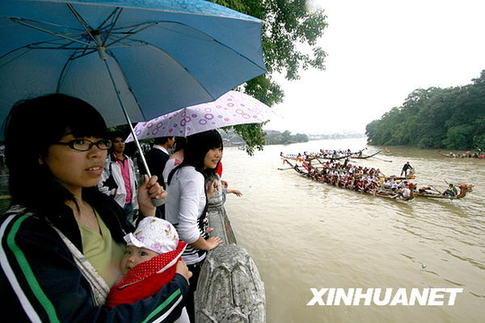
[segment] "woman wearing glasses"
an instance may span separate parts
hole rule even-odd
[[[112,142],[105,139],[106,125],[100,114],[86,102],[69,96],[54,94],[15,103],[6,121],[5,132],[6,160],[9,171],[9,188],[12,199],[12,206],[0,220],[0,287],[3,301],[0,306],[11,315],[13,321],[110,322],[172,321],[180,315],[188,288],[187,278],[191,276],[185,264],[179,262],[176,277],[152,297],[134,303],[111,308],[102,306],[109,289],[120,276],[120,261],[124,251],[123,236],[134,229],[127,221],[122,208],[113,200],[98,191],[97,186],[103,171],[103,165]],[[162,191],[155,178],[145,178],[137,193],[140,210],[144,216],[154,216],[155,208],[151,202],[152,198],[160,197]]]

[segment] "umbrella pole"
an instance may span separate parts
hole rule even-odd
[[[119,91],[117,87],[106,59],[102,58],[104,62],[109,75],[116,94],[119,103],[122,109],[124,115],[127,121],[137,147],[140,153],[141,159],[147,173],[149,177],[151,177],[151,173],[150,171],[144,155],[141,146],[133,128],[131,120],[127,112],[120,96]]]
[[[104,63],[108,72],[110,78],[116,94],[118,101],[121,107],[129,126],[135,142],[140,153],[140,157],[148,175],[151,179],[151,174],[140,144],[134,130],[132,125],[131,120],[121,99],[120,94],[115,82],[108,64],[105,51],[105,47],[101,46],[98,46],[98,52],[99,56]],[[165,198],[152,198],[152,204],[156,207],[160,206],[165,204]],[[96,35],[95,38],[98,44],[100,44],[99,35]]]
[[[151,174],[140,144],[134,130],[132,125],[131,120],[126,110],[119,94],[119,91],[117,87],[106,59],[105,57],[101,56],[101,57],[104,62],[111,80],[113,86],[118,100],[129,126],[135,142],[140,153],[141,158],[144,166],[150,179]],[[156,207],[158,207],[165,204],[165,198],[152,198],[152,204]]]

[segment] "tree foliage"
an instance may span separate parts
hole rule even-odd
[[[294,135],[292,135],[290,131],[286,130],[282,132],[276,131],[270,131],[266,136],[265,140],[266,144],[270,145],[275,144],[288,144],[300,142],[308,142],[309,140],[308,136],[305,134],[298,133]]]
[[[473,83],[463,86],[443,89],[439,88],[417,89],[410,94],[401,107],[395,107],[383,115],[379,120],[375,120],[368,124],[366,128],[369,143],[380,145],[407,145],[425,148],[470,149],[480,149],[485,150],[485,69],[478,78],[472,80]]]
[[[287,80],[297,80],[301,71],[309,68],[324,69],[324,61],[327,54],[316,44],[317,40],[322,34],[327,25],[323,10],[309,10],[311,0],[211,0],[214,2],[260,19],[263,21],[262,42],[264,56],[267,73],[249,81],[244,85],[244,91],[269,106],[282,102],[284,94],[280,86],[274,79],[274,73],[282,73]],[[248,125],[234,126],[235,130],[247,143],[248,153],[252,154],[255,147],[261,151],[264,143],[264,133],[261,125]]]

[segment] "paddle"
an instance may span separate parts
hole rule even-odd
[[[430,188],[441,194],[441,191],[437,190],[434,186],[430,185],[428,185]]]
[[[276,168],[279,170],[284,170],[295,169],[293,167],[290,167],[286,168]]]

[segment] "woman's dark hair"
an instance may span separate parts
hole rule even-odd
[[[167,182],[170,184],[173,175],[177,169],[186,166],[192,166],[205,177],[214,171],[214,169],[210,169],[204,170],[204,162],[205,156],[209,150],[216,148],[223,148],[223,142],[221,136],[217,130],[211,130],[209,131],[203,132],[191,135],[186,138],[187,140],[184,150],[184,159],[182,163],[173,170],[171,171]]]
[[[174,152],[181,151],[179,150],[185,149],[185,147],[187,140],[185,137],[175,137]]]
[[[29,208],[37,209],[58,207],[68,200],[74,200],[73,195],[58,182],[45,164],[40,165],[39,158],[45,157],[49,146],[58,141],[64,136],[69,133],[76,137],[96,137],[105,138],[107,129],[104,120],[98,111],[88,103],[80,99],[61,94],[48,95],[20,101],[14,104],[6,119],[5,128],[5,147],[6,163],[9,169],[9,190],[12,197],[12,204],[21,204]]]
[[[195,167],[196,170],[202,173],[204,172],[204,160],[205,156],[209,150],[216,148],[223,148],[223,144],[221,136],[217,130],[211,130],[204,132],[195,134],[187,137],[187,141],[186,145],[184,149],[184,156],[183,165],[189,165]]]

